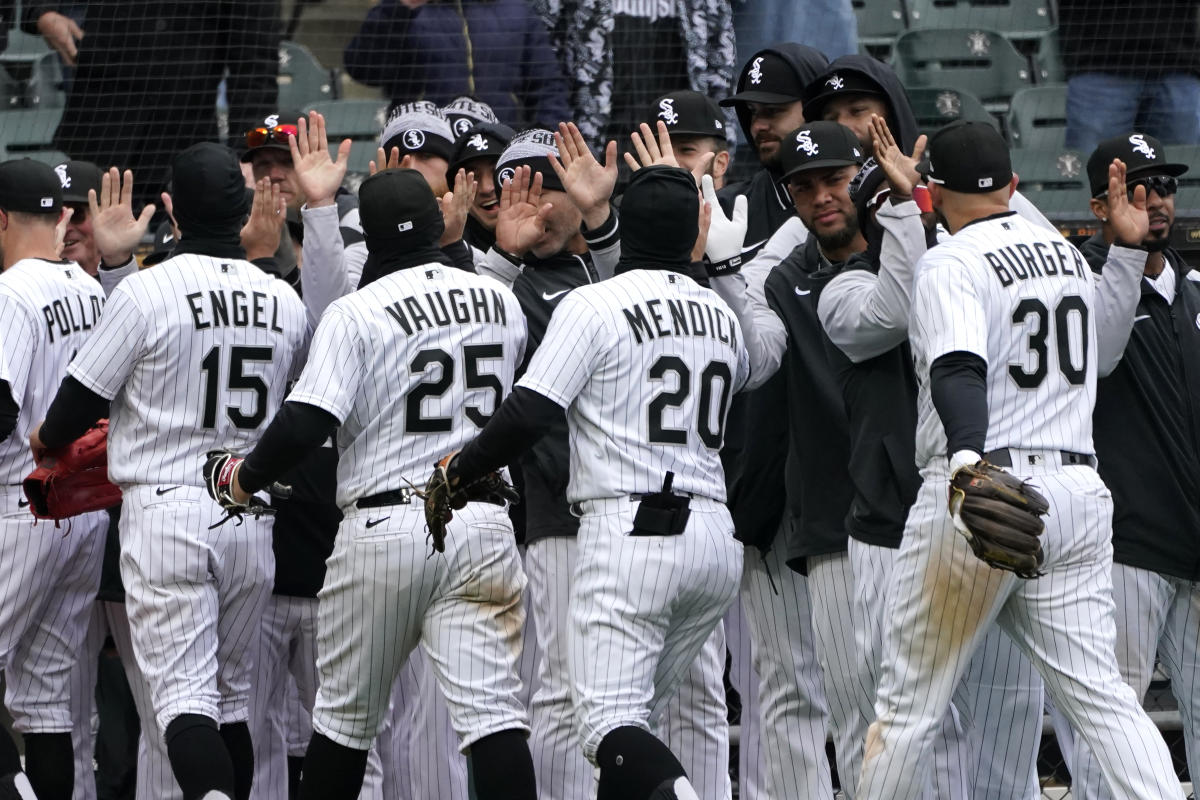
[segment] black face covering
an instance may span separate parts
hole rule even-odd
[[[400,269],[432,263],[450,264],[437,245],[444,231],[444,222],[436,200],[426,180],[419,172],[409,169],[388,169],[368,178],[361,184],[359,195],[359,209],[368,255],[359,288]]]
[[[180,239],[174,254],[187,252],[224,258],[245,258],[239,234],[252,205],[253,193],[248,190],[236,157],[228,147],[206,142],[193,145],[175,156],[172,166],[172,197],[174,215],[180,229]]]
[[[622,252],[615,271],[619,273],[635,269],[664,269],[687,274],[691,259],[690,255],[698,234],[699,196],[692,174],[678,167],[653,166],[635,171],[622,199],[620,223]]]

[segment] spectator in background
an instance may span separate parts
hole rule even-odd
[[[357,34],[344,50],[344,66],[351,77],[367,85],[381,87],[394,105],[421,98],[441,105],[467,94],[491,106],[499,120],[516,128],[532,126],[552,127],[569,118],[566,81],[562,78],[562,66],[550,46],[547,30],[525,0],[384,0],[370,9]]]
[[[579,0],[570,4],[555,0],[530,0],[552,32],[553,44],[566,63],[574,121],[591,145],[611,139],[625,141],[643,120],[644,110],[659,96],[684,86],[718,100],[729,95],[734,73],[734,33],[728,0]]]
[[[803,13],[798,13],[793,0],[732,0],[734,29],[736,36],[738,62],[745,63],[754,54],[773,42],[786,41],[807,45],[820,51],[830,60],[858,52],[857,23],[850,0],[807,0]]]
[[[238,2],[164,0],[136,4],[121,0],[96,0],[88,3],[83,29],[59,11],[67,4],[41,0],[25,3],[21,25],[30,33],[40,33],[76,72],[53,146],[79,159],[131,169],[138,175],[138,203],[154,201],[166,185],[171,157],[194,143],[219,139],[214,107],[218,84],[226,77],[231,130],[247,130],[276,105],[280,27],[279,0],[245,0]]]
[[[1180,0],[1059,0],[1059,32],[1062,54],[1068,77],[1066,146],[1090,153],[1101,141],[1134,129],[1156,137],[1168,144],[1200,144],[1200,36],[1197,29],[1199,3]]]

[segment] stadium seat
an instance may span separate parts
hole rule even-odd
[[[857,19],[857,27],[860,50],[877,57],[889,57],[895,37],[907,27],[904,9],[900,0],[850,0]]]
[[[1012,94],[1031,84],[1029,63],[1008,40],[995,31],[967,28],[943,30],[911,30],[899,35],[895,47],[895,69],[902,83],[908,87],[945,86],[974,94],[991,110],[1004,110]]]
[[[1012,97],[1008,118],[1008,127],[1010,139],[1014,147],[1025,148],[1063,148],[1066,125],[1066,85],[1058,85],[1033,87],[1019,91]]]
[[[1062,83],[1066,81],[1066,72],[1061,56],[1058,31],[1054,29],[1043,34],[1032,41],[1033,49],[1032,56],[1034,68],[1034,78],[1037,84],[1047,84]]]
[[[301,108],[312,103],[336,98],[334,74],[320,64],[307,48],[295,42],[285,41],[280,44],[279,52],[278,93],[278,107],[282,109],[294,109]]]
[[[1090,198],[1086,173],[1086,154],[1082,155],[1076,151],[1059,148],[1037,149],[1026,148],[1012,150],[1013,168],[1020,178],[1018,189],[1029,199],[1053,222],[1092,220],[1088,205]]]
[[[66,95],[63,82],[62,62],[56,53],[47,53],[33,63],[28,85],[26,91],[26,100],[30,107],[60,108],[65,105]]]
[[[0,160],[25,157],[47,162],[62,155],[53,149],[52,140],[62,115],[62,108],[41,108],[37,109],[22,109],[0,112]]]
[[[0,65],[0,115],[5,110],[23,107],[25,99],[25,90],[20,81],[13,77],[6,68]]]
[[[931,134],[942,126],[961,119],[986,122],[998,128],[996,118],[989,113],[978,99],[968,92],[942,87],[925,87],[921,88],[910,88],[906,91],[921,133]]]
[[[1002,32],[1011,38],[1029,38],[1054,26],[1049,0],[907,0],[910,27],[916,29],[943,29],[977,26]]]
[[[26,33],[18,28],[14,28],[8,31],[8,46],[0,53],[0,63],[11,64],[30,64],[46,54],[52,52],[41,36]]]
[[[303,111],[315,110],[324,115],[331,153],[336,153],[337,146],[341,139],[350,138],[353,142],[348,168],[350,172],[367,172],[370,160],[375,158],[379,136],[386,121],[387,101],[377,100],[334,100],[311,104]]]

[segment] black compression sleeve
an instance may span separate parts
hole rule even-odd
[[[966,449],[983,454],[989,418],[986,383],[987,369],[986,362],[976,354],[962,351],[956,351],[938,357],[931,366],[930,377],[931,398],[941,420],[948,440],[947,455]]]
[[[556,418],[560,418],[565,411],[558,403],[533,390],[518,386],[505,400],[478,436],[464,447],[455,460],[454,473],[464,483],[469,483],[485,474],[517,460],[518,456],[540,439]]]
[[[73,377],[67,376],[61,384],[46,414],[39,436],[44,446],[49,449],[62,447],[79,438],[98,420],[107,416],[109,412],[109,401],[87,388]]]
[[[0,380],[0,442],[6,441],[15,429],[19,415],[19,408],[13,398],[10,386],[7,381]]]
[[[310,452],[324,443],[340,424],[337,418],[325,410],[309,404],[289,401],[285,402],[239,470],[238,481],[244,491],[253,493],[267,486],[305,458]]]

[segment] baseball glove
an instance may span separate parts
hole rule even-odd
[[[257,517],[275,514],[275,509],[259,497],[252,495],[243,503],[235,499],[232,488],[232,482],[236,467],[245,460],[226,450],[216,450],[207,452],[203,470],[204,485],[209,496],[226,511],[226,516],[209,527],[214,528],[235,517],[240,525],[246,515]],[[290,495],[290,488],[276,482],[269,490],[273,496],[284,497]]]
[[[61,448],[47,451],[38,459],[36,468],[22,483],[31,511],[36,518],[59,520],[85,513],[110,508],[121,501],[121,490],[107,479],[107,442],[108,420],[101,420],[80,438]]]
[[[453,474],[453,460],[458,455],[456,451],[440,459],[435,465],[433,473],[420,495],[424,500],[428,539],[434,551],[444,553],[447,524],[453,519],[453,511],[462,509],[470,502],[480,501],[498,504],[519,502],[519,495],[498,471],[489,472],[469,484],[461,485],[457,476]]]
[[[962,467],[950,478],[949,509],[956,528],[967,540],[976,556],[992,567],[1012,571],[1022,578],[1031,579],[1039,577],[1044,557],[1040,539],[1044,526],[1041,516],[1047,513],[1049,506],[1045,498],[1028,483],[982,459],[975,464]]]

